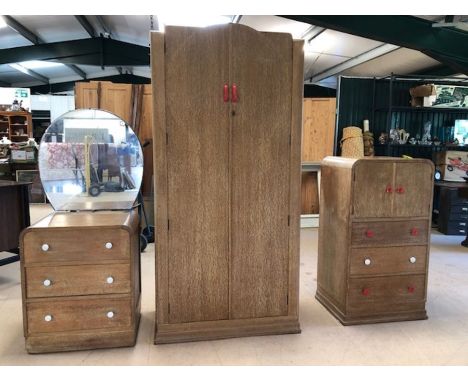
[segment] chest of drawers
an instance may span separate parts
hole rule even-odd
[[[420,319],[427,318],[425,309],[430,230],[430,219],[432,208],[433,176],[434,167],[431,161],[419,159],[380,158],[354,159],[327,157],[322,162],[321,191],[317,287],[316,298],[344,325]]]
[[[441,187],[440,190],[439,209],[438,230],[447,235],[459,235],[466,236],[468,231],[468,199],[464,198],[459,195],[459,188]]]
[[[140,314],[140,265],[138,216],[136,210],[128,211],[74,212],[55,212],[23,231],[20,242],[24,332],[27,352],[36,353],[115,347],[131,346],[135,344]]]

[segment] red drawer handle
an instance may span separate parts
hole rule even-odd
[[[393,191],[393,189],[391,185],[388,185],[386,188],[386,193],[392,193]]]
[[[365,234],[366,236],[366,237],[370,238],[374,237],[374,232],[371,230],[366,230]]]
[[[409,286],[407,287],[408,293],[414,293],[415,289],[415,287],[413,286]]]
[[[223,98],[224,102],[228,102],[229,100],[229,87],[226,83],[223,88]]]
[[[237,85],[235,84],[233,84],[232,87],[232,101],[233,103],[237,103],[238,101]]]
[[[405,189],[401,186],[399,186],[396,190],[396,192],[401,194],[405,192]]]
[[[370,289],[368,288],[363,288],[361,292],[363,296],[368,296],[370,293]]]
[[[419,232],[417,228],[413,227],[410,232],[411,234],[411,236],[418,236]]]

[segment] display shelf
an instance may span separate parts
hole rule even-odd
[[[0,111],[0,128],[8,127],[8,134],[3,134],[6,136],[12,141],[18,142],[21,141],[27,141],[29,137],[32,137],[32,123],[31,114],[27,112],[21,111],[16,112],[10,111]],[[18,135],[14,134],[20,129],[23,129],[23,134]]]

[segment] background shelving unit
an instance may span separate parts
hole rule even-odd
[[[439,78],[428,76],[406,76],[393,74],[382,78],[365,78],[341,77],[338,95],[338,112],[337,116],[335,154],[339,156],[340,150],[338,143],[342,136],[343,127],[356,126],[362,127],[362,122],[365,118],[370,120],[370,130],[374,133],[375,143],[375,156],[395,156],[408,155],[414,157],[432,159],[434,152],[443,151],[450,149],[467,151],[468,147],[461,145],[456,146],[447,144],[452,137],[454,121],[458,119],[468,119],[468,108],[422,107],[411,107],[409,89],[415,86],[428,83],[464,86],[468,86],[468,79],[461,77]],[[389,133],[391,128],[402,128],[413,137],[417,134],[423,135],[424,125],[428,120],[432,123],[431,135],[440,139],[441,145],[412,145],[408,143],[403,145],[389,143],[384,145],[378,144],[378,138],[382,132]]]
[[[0,139],[5,136],[13,142],[18,142],[27,141],[32,135],[32,118],[30,113],[24,112],[0,111]]]

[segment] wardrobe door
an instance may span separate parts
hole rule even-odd
[[[212,28],[165,28],[165,76],[167,143],[168,205],[168,279],[169,287],[168,306],[169,323],[175,323],[228,319],[229,278],[229,217],[228,169],[229,149],[229,103],[224,101],[224,84],[228,84],[228,30],[228,26]]]
[[[264,34],[248,28],[232,28],[231,41],[231,86],[232,90],[231,169],[231,318],[250,318],[287,315],[289,227],[290,153],[291,104],[292,84],[292,40],[289,35],[272,33]]]

